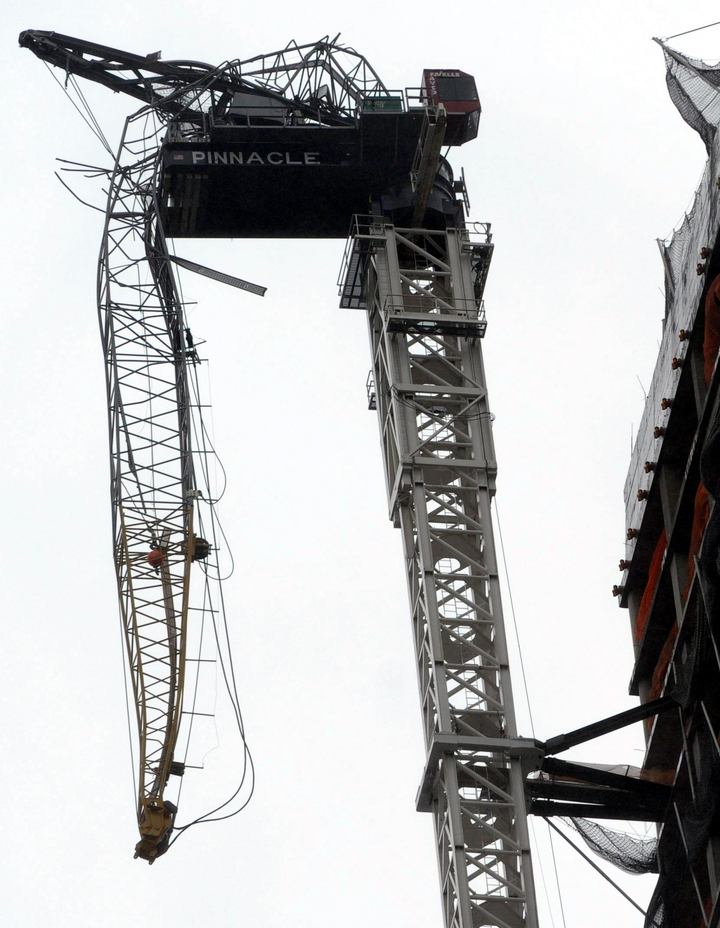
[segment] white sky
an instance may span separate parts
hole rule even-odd
[[[216,443],[231,483],[222,513],[239,569],[226,587],[248,735],[258,771],[257,793],[249,809],[231,822],[192,830],[153,868],[131,858],[136,838],[111,545],[104,377],[96,320],[94,281],[102,218],[74,201],[53,177],[56,157],[106,164],[104,153],[38,59],[15,43],[24,28],[49,29],[140,53],[219,62],[336,34],[366,56],[390,87],[418,86],[423,67],[459,67],[476,76],[484,108],[478,141],[452,153],[455,167],[465,166],[475,220],[491,220],[497,246],[486,293],[489,327],[484,346],[500,471],[498,500],[537,738],[544,739],[636,704],[626,693],[633,659],[627,619],[610,595],[623,549],[623,489],[633,423],[638,424],[660,337],[662,270],[654,239],[668,235],[690,201],[706,158],[701,141],[680,119],[666,93],[661,50],[649,40],[715,21],[717,4],[696,1],[690,17],[678,2],[406,3],[229,5],[212,0],[77,4],[10,0],[3,6],[2,104],[5,121],[2,247],[5,305],[0,368],[4,449],[0,462],[5,657],[2,676],[2,911],[9,926],[262,926],[266,928],[437,928],[442,925],[430,818],[413,811],[424,758],[399,536],[387,520],[376,421],[364,404],[369,359],[363,314],[338,309],[335,282],[344,242],[182,242],[178,254],[268,286],[264,301],[186,274],[193,333],[208,340]],[[567,926],[640,926],[640,915],[557,840],[555,850]],[[642,764],[640,726],[571,753],[587,761]],[[88,84],[85,89],[113,145],[133,102]],[[538,872],[544,926],[562,926],[545,826],[538,821],[539,861],[552,897],[549,911]],[[692,55],[720,58],[719,27],[671,42]],[[654,881],[611,872],[642,904]],[[525,734],[530,733],[516,660],[515,687]]]

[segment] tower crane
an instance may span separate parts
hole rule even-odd
[[[390,518],[402,536],[426,754],[416,807],[433,816],[445,928],[534,928],[538,925],[526,813],[577,815],[591,807],[596,817],[658,818],[664,787],[551,757],[573,745],[668,708],[667,698],[545,743],[519,736],[516,725],[491,514],[497,470],[481,344],[486,328],[483,294],[493,249],[490,225],[466,221],[467,192],[440,151],[472,140],[477,134],[481,107],[473,77],[457,69],[427,69],[418,89],[390,90],[362,55],[331,38],[217,66],[194,61],[163,61],[160,54],[137,55],[52,32],[25,31],[19,43],[54,67],[133,97],[141,106],[127,121],[111,168],[98,277],[98,307],[107,373],[114,547],[121,617],[137,719],[139,840],[135,854],[151,862],[167,850],[177,829],[177,791],[195,718],[202,715],[190,697],[207,662],[229,662],[228,654],[206,657],[201,621],[214,611],[205,592],[215,551],[213,493],[202,485],[207,449],[196,390],[197,345],[187,326],[175,268],[181,266],[262,296],[262,288],[171,254],[166,239],[244,237],[347,237],[339,280],[340,306],[366,313],[371,351],[368,405],[377,412]]]

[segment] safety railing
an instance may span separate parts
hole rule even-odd
[[[365,95],[361,98],[357,112],[396,113],[403,113],[406,111],[405,96],[402,90],[384,90]]]
[[[394,315],[406,315],[428,314],[454,317],[470,321],[485,321],[485,312],[484,301],[477,302],[471,299],[448,297],[437,297],[430,293],[419,291],[415,294],[389,295],[383,304],[382,311],[385,316]]]
[[[431,100],[425,87],[411,87],[409,88],[405,88],[405,97],[409,108],[428,107],[431,102]]]
[[[370,216],[357,214],[353,216],[341,264],[337,282],[341,308],[365,309],[362,285],[366,259],[373,249],[375,244],[384,240],[384,224],[382,220]]]
[[[368,410],[375,410],[377,407],[377,403],[376,390],[373,372],[374,371],[370,370],[366,382],[366,387],[368,406]]]

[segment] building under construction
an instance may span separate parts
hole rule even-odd
[[[655,928],[694,928],[717,925],[720,918],[720,654],[720,508],[720,375],[717,370],[720,341],[720,252],[716,247],[720,210],[720,70],[664,47],[669,92],[683,119],[702,136],[709,158],[691,210],[669,240],[659,243],[664,266],[666,303],[661,345],[625,487],[627,537],[622,580],[615,591],[630,616],[635,659],[630,689],[646,706],[663,697],[671,697],[670,707],[645,720],[647,748],[642,777],[671,788],[668,805],[659,825],[657,850],[658,882],[645,921]]]

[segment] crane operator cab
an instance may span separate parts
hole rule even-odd
[[[423,70],[423,87],[426,97],[426,103],[431,106],[443,105],[447,113],[447,125],[444,142],[448,145],[461,145],[477,137],[481,108],[476,83],[472,76],[461,70]]]

